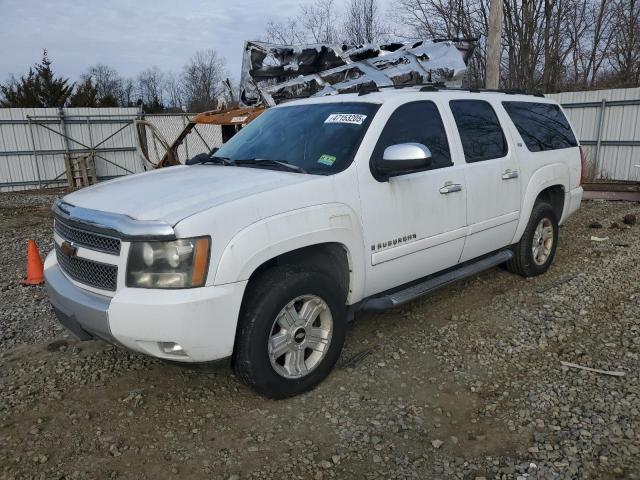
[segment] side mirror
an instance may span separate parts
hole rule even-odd
[[[432,153],[428,147],[419,143],[403,143],[390,146],[385,149],[381,160],[376,161],[376,167],[379,173],[389,176],[408,171],[417,170],[427,168],[431,165],[432,159]]]

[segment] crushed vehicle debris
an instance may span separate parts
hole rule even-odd
[[[341,93],[353,93],[364,87],[384,87],[413,85],[439,81],[454,86],[460,86],[467,62],[473,51],[475,39],[455,39],[424,40],[405,43],[369,44],[357,46],[338,44],[282,45],[251,41],[245,43],[240,90],[240,101],[246,105],[264,104],[271,106],[288,100]]]

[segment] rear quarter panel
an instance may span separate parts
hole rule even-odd
[[[500,103],[499,107],[503,125],[513,140],[521,179],[522,192],[521,201],[521,216],[512,243],[517,243],[524,232],[536,199],[540,192],[549,187],[559,185],[563,188],[565,195],[565,208],[571,190],[579,187],[581,171],[581,161],[579,147],[575,147],[537,152],[531,152],[528,148],[504,107]],[[535,102],[557,104],[556,102],[536,98]],[[532,102],[531,97],[516,100]],[[560,224],[566,219],[564,214],[559,220]]]

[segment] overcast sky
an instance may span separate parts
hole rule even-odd
[[[91,64],[102,63],[114,66],[122,76],[135,76],[143,69],[155,65],[166,71],[180,71],[186,60],[197,50],[213,48],[226,58],[228,71],[233,78],[239,78],[243,41],[262,37],[268,19],[277,19],[298,13],[299,1],[289,0],[106,0],[0,0],[0,82],[4,82],[10,74],[23,75],[33,63],[40,61],[42,48],[47,48],[56,72],[76,80]],[[337,4],[344,4],[347,0],[336,0]]]

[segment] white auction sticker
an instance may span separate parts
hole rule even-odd
[[[247,120],[247,116],[236,116],[231,119],[231,123],[242,123],[246,121]]]
[[[366,115],[358,114],[339,113],[335,113],[328,116],[324,123],[341,123],[361,125],[364,121],[366,119]]]

